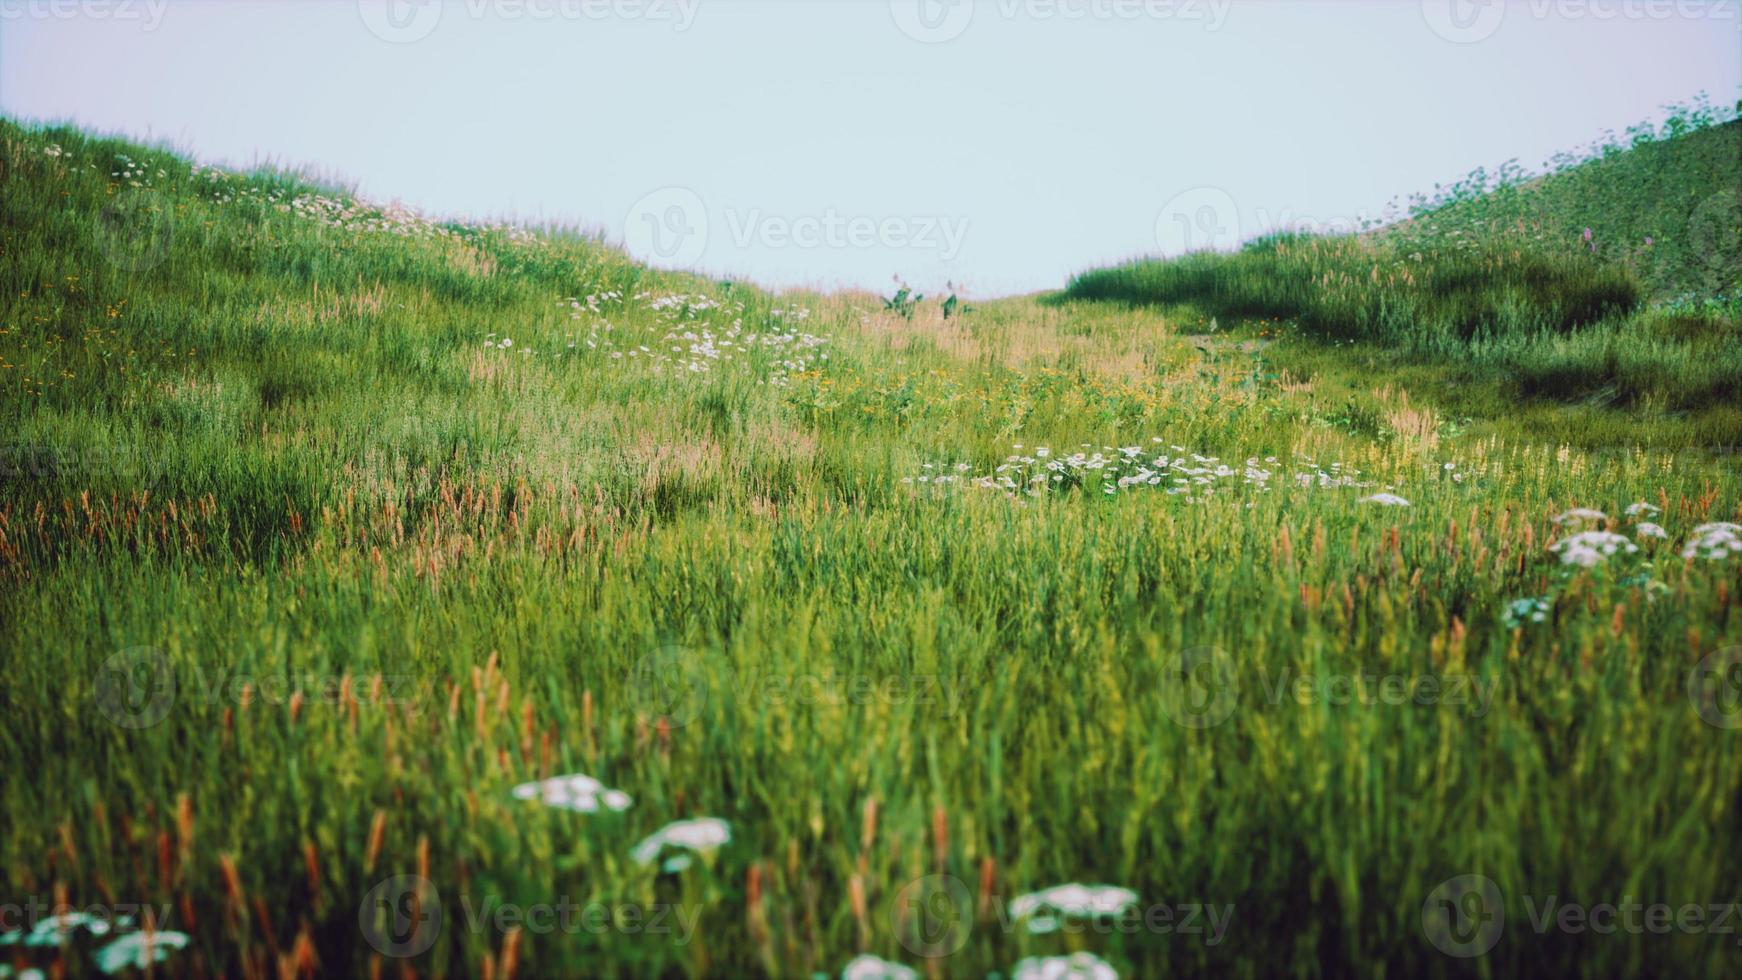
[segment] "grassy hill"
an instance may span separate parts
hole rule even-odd
[[[1043,956],[1095,955],[1126,976],[1719,973],[1734,963],[1733,937],[1698,930],[1574,935],[1533,925],[1543,901],[1733,904],[1742,899],[1742,772],[1734,668],[1742,637],[1742,486],[1706,440],[1736,424],[1736,408],[1670,409],[1685,390],[1731,391],[1730,313],[1663,308],[1640,272],[1579,249],[1408,256],[1391,240],[1271,241],[1241,254],[1083,277],[1065,298],[891,308],[870,295],[784,294],[646,270],[585,235],[443,224],[282,173],[228,173],[126,142],[0,122],[0,571],[1,903],[132,908],[130,924],[0,922],[0,964],[84,975],[123,956],[149,914],[165,972],[181,976],[838,975],[854,956],[873,953],[929,977],[1007,975]],[[1612,336],[1611,405],[1541,397],[1555,418],[1515,416],[1499,388],[1457,396],[1456,371],[1482,378],[1506,357],[1569,363]],[[1078,916],[1051,930],[1020,898],[1071,881],[1130,889],[1119,914]],[[1473,912],[1504,927],[1491,951],[1460,959],[1452,889],[1473,874],[1491,880],[1503,903]],[[685,867],[641,846],[675,821],[708,819],[673,831],[714,834]],[[533,782],[574,773],[601,780],[542,789]],[[1685,373],[1655,381],[1629,357]],[[1456,396],[1502,410],[1459,416]]]
[[[1663,123],[1634,126],[1620,139],[1612,135],[1578,152],[1559,155],[1542,175],[1533,175],[1514,164],[1476,172],[1457,183],[1411,201],[1412,219],[1380,230],[1374,236],[1404,250],[1465,250],[1510,246],[1541,252],[1591,254],[1607,265],[1624,269],[1653,303],[1681,307],[1742,303],[1742,132],[1737,110],[1719,111],[1702,99],[1672,109]]]
[[[1274,320],[1315,340],[1354,344],[1338,357],[1357,363],[1372,350],[1388,370],[1438,375],[1430,383],[1443,403],[1467,416],[1499,418],[1535,402],[1622,408],[1623,413],[1556,436],[1582,444],[1663,444],[1733,446],[1742,441],[1735,409],[1742,400],[1742,180],[1742,123],[1697,104],[1674,114],[1662,128],[1635,127],[1630,148],[1608,143],[1557,161],[1560,169],[1535,178],[1510,165],[1493,174],[1482,171],[1415,204],[1413,219],[1361,236],[1323,237],[1283,234],[1251,242],[1235,255],[1199,254],[1173,261],[1147,260],[1078,275],[1066,291],[1067,297],[1169,306],[1222,319]],[[1305,373],[1326,366],[1317,351],[1296,346],[1297,360],[1278,352],[1279,362]],[[1652,435],[1639,439],[1640,422]]]

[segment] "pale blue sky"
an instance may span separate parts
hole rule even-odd
[[[929,291],[951,276],[981,296],[1060,286],[1071,273],[1105,260],[1227,240],[1282,223],[1344,224],[1378,212],[1388,200],[1514,156],[1531,165],[1706,89],[1722,104],[1742,88],[1742,26],[1737,0],[1461,0],[1458,10],[1418,0],[956,0],[389,0],[220,3],[215,0],[0,0],[0,111],[170,141],[208,161],[300,163],[356,182],[368,197],[399,199],[438,213],[564,221],[598,229],[656,260],[778,284],[883,286],[895,272]]]

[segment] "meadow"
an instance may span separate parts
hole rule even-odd
[[[1691,225],[1688,208],[1624,209],[1642,227],[1602,228],[1612,195],[1651,172],[1700,207],[1722,193],[1742,127],[1718,114],[1534,179],[1451,191],[1399,226],[1338,240],[1282,236],[1231,254],[1084,273],[1057,295],[893,308],[874,294],[787,292],[655,271],[576,231],[444,224],[285,172],[232,173],[121,140],[0,120],[0,652],[1,976],[793,976],[1425,976],[1734,974],[1742,898],[1742,404],[1735,224]]]

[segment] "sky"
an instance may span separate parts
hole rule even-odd
[[[1079,270],[1133,256],[1222,247],[1275,227],[1337,230],[1380,215],[1388,201],[1514,157],[1531,166],[1706,90],[1722,105],[1742,97],[1742,0],[636,0],[0,0],[0,113],[166,142],[208,163],[294,165],[438,215],[570,224],[600,233],[654,264],[779,286],[884,288],[896,275],[929,293],[950,280],[979,297],[1057,288]]]

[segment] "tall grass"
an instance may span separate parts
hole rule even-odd
[[[0,128],[0,401],[9,451],[0,490],[0,761],[4,902],[152,906],[153,926],[190,936],[159,970],[177,975],[831,975],[865,951],[940,977],[1006,972],[1023,956],[1090,950],[1129,976],[1723,972],[1735,954],[1726,935],[1536,932],[1525,900],[1742,902],[1735,705],[1688,681],[1742,641],[1736,560],[1681,557],[1693,526],[1742,514],[1730,460],[1653,450],[1590,454],[1552,445],[1460,438],[1390,391],[1371,410],[1394,434],[1322,424],[1319,398],[1236,357],[1198,357],[1171,318],[1102,304],[991,303],[946,324],[932,305],[907,321],[858,296],[781,295],[643,270],[588,236],[431,225],[277,173],[211,175],[166,152],[9,123]],[[1012,453],[1168,445],[1279,470],[1299,458],[1351,482],[1104,491],[1088,478],[1031,497],[975,487]],[[1419,307],[1440,317],[1421,343],[1503,344],[1459,311],[1514,316],[1571,344],[1599,336],[1636,297],[1608,272],[1553,265],[1493,287],[1453,276]],[[1160,926],[1040,934],[1003,921],[1013,897],[1070,880],[1130,887],[1146,908],[1233,907],[1223,936]],[[1194,259],[1194,302],[1312,302],[1308,271],[1369,276],[1360,244],[1285,241],[1221,263],[1266,263],[1268,288]],[[1422,910],[1442,881],[1482,873],[1506,895],[1500,944],[1473,961],[1435,947]],[[1589,569],[1560,563],[1561,510],[1596,506],[1632,536],[1626,505],[1644,499],[1672,537]],[[698,372],[642,355],[737,320],[759,335],[827,337],[798,368],[793,345],[751,346]],[[730,821],[732,841],[681,872],[635,863],[630,848],[669,822],[706,815]],[[628,811],[580,814],[515,797],[516,784],[577,771],[634,796]],[[47,947],[0,946],[7,963],[89,973],[103,940],[80,932]],[[607,908],[605,919],[496,918],[501,906]],[[402,934],[365,925],[382,908],[432,920]],[[1512,622],[1512,602],[1547,596],[1544,622]],[[1331,281],[1325,300],[1368,311],[1362,289]],[[1361,502],[1390,489],[1410,507]]]
[[[1171,261],[1145,260],[1079,274],[1065,290],[1070,298],[1156,305],[1187,305],[1219,317],[1287,320],[1324,339],[1378,344],[1422,363],[1447,362],[1478,378],[1499,380],[1519,398],[1585,400],[1679,412],[1742,399],[1742,263],[1736,188],[1742,185],[1742,122],[1700,100],[1674,110],[1661,126],[1634,126],[1625,145],[1614,139],[1554,160],[1547,175],[1533,175],[1514,165],[1483,171],[1413,203],[1411,219],[1361,235],[1322,237],[1284,232],[1253,241],[1233,255],[1202,253]]]

